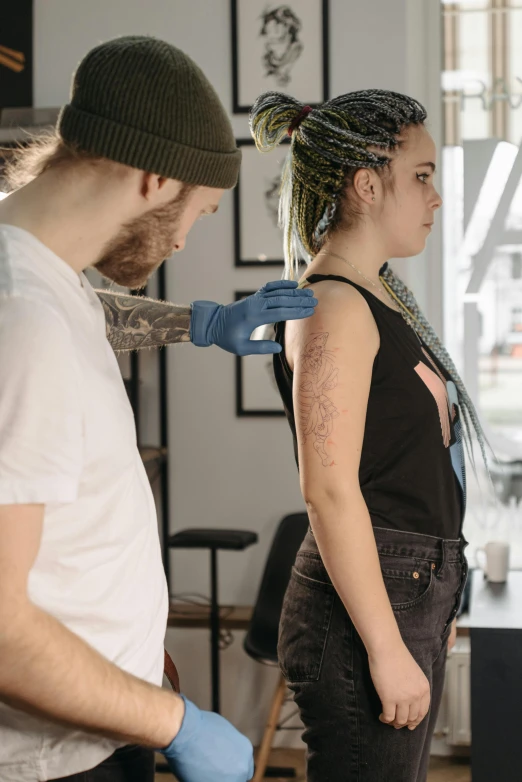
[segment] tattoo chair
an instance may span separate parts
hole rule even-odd
[[[310,525],[307,513],[298,513],[285,516],[278,526],[273,539],[266,563],[249,627],[244,642],[244,648],[247,654],[259,663],[274,666],[278,665],[277,647],[280,617],[284,597],[298,550]],[[252,782],[259,782],[267,777],[294,778],[296,773],[294,768],[268,767],[267,764],[275,732],[284,729],[298,729],[285,726],[294,713],[280,723],[280,713],[285,701],[289,700],[285,678],[280,674],[273,697],[261,744],[256,754],[256,769]]]

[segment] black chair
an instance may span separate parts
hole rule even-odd
[[[258,535],[254,532],[242,530],[214,529],[204,529],[194,528],[181,531],[169,537],[168,542],[169,548],[188,549],[210,549],[211,587],[210,626],[211,632],[211,675],[212,697],[212,710],[218,714],[220,710],[220,680],[219,649],[220,623],[218,593],[217,550],[224,550],[242,551],[258,541]]]
[[[278,664],[277,649],[280,616],[284,597],[290,578],[296,555],[309,527],[309,521],[307,513],[296,513],[284,517],[278,527],[271,545],[249,627],[244,642],[244,648],[247,654],[259,663],[275,666]],[[296,776],[295,769],[267,767],[268,759],[271,750],[274,733],[284,727],[279,722],[281,710],[287,696],[287,689],[285,680],[281,673],[272,701],[261,744],[256,754],[256,769],[252,782],[259,782],[266,777],[277,777],[290,778]]]

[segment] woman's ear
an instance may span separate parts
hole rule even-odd
[[[361,200],[369,205],[375,202],[376,190],[376,183],[375,174],[371,169],[363,168],[357,171],[354,176],[353,183],[354,190]]]

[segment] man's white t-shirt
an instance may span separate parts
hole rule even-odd
[[[151,489],[137,447],[134,420],[116,358],[106,338],[104,311],[86,276],[79,274],[27,231],[0,224],[0,504],[42,503],[46,506],[41,545],[29,579],[30,599],[120,668],[158,686],[162,681],[164,640],[168,609],[168,597],[159,541],[156,513]],[[123,744],[53,724],[0,703],[0,779],[4,782],[33,782],[71,775],[97,766]]]

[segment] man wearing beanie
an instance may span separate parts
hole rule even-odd
[[[55,136],[20,153],[8,173],[15,191],[0,204],[0,775],[1,782],[36,782],[59,779],[80,782],[153,782],[155,747],[162,751],[179,782],[246,782],[253,775],[252,744],[219,715],[201,711],[193,703],[161,687],[168,600],[152,494],[136,445],[134,422],[115,356],[106,337],[106,317],[112,345],[121,349],[184,340],[202,346],[215,344],[234,353],[273,352],[280,346],[248,340],[254,328],[265,323],[311,315],[316,301],[292,283],[272,283],[245,301],[225,307],[206,301],[183,307],[105,293],[96,295],[83,272],[92,265],[115,282],[132,288],[141,287],[164,259],[182,248],[194,220],[217,209],[222,193],[237,182],[240,158],[226,113],[205,75],[183,52],[153,37],[124,37],[96,47],[82,60],[74,79],[71,101],[61,112]]]

